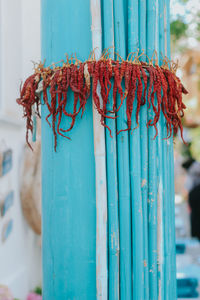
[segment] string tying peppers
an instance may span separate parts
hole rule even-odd
[[[103,53],[99,61],[95,60],[94,51],[88,60],[84,62],[79,61],[75,56],[62,62],[62,66],[57,66],[53,64],[49,67],[44,67],[44,64],[40,63],[35,67],[35,73],[27,78],[23,86],[20,90],[20,96],[16,102],[23,107],[23,115],[26,119],[26,139],[27,143],[31,149],[29,138],[29,132],[33,132],[33,107],[36,113],[40,118],[39,107],[41,103],[37,90],[40,82],[42,82],[43,100],[48,110],[46,121],[52,129],[54,137],[54,145],[55,151],[57,146],[57,135],[70,139],[66,134],[73,129],[77,117],[81,112],[81,117],[83,116],[87,102],[91,94],[95,106],[101,117],[101,123],[109,132],[112,138],[112,133],[105,121],[106,117],[113,120],[117,118],[117,114],[124,102],[126,102],[127,128],[122,128],[117,132],[132,130],[132,117],[134,101],[138,102],[135,115],[137,127],[139,126],[139,114],[141,106],[147,104],[149,110],[151,106],[155,116],[147,122],[147,127],[154,126],[156,132],[154,139],[158,135],[157,124],[159,120],[161,111],[165,117],[167,129],[167,138],[176,134],[179,128],[183,140],[183,130],[181,119],[184,115],[185,106],[182,100],[182,94],[188,93],[176,75],[176,65],[165,57],[161,66],[158,65],[156,51],[154,54],[156,58],[153,66],[154,59],[149,59],[148,63],[139,61],[144,53],[140,55],[131,53],[124,61],[117,53],[117,60],[112,60],[109,56],[108,48]],[[64,116],[72,120],[69,128],[61,128],[61,122]],[[67,109],[69,106],[69,91],[70,89],[74,96],[73,101],[73,111],[68,113]],[[112,110],[108,110],[107,106],[112,85],[113,87],[112,91],[113,95]],[[117,106],[117,95],[119,95],[120,101],[118,108]],[[100,93],[97,92],[99,84],[100,88]]]

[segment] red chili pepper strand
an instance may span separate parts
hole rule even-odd
[[[20,92],[20,97],[21,98],[17,99],[17,103],[25,107],[29,104],[31,104],[31,105],[35,103],[36,100],[37,102],[38,96],[36,99],[36,95],[35,92],[38,86],[38,85],[40,78],[39,74],[35,74],[31,76],[30,76],[25,82],[23,87]]]
[[[94,75],[96,63],[95,61],[88,61],[87,63],[88,67],[88,71],[91,77],[95,76]]]
[[[153,68],[154,78],[153,90],[151,96],[151,105],[152,103],[153,110],[155,114],[156,117],[158,114],[158,110],[155,105],[154,103],[155,97],[156,91],[157,93],[158,86],[157,73],[155,69],[156,68]]]
[[[83,106],[87,103],[85,102],[86,96],[84,88],[84,64],[82,63],[81,62],[78,69],[77,67],[77,85],[78,95],[80,103],[80,109],[83,110]],[[83,112],[82,113],[83,115]]]
[[[179,127],[180,119],[178,115],[179,114],[175,115],[174,115],[170,118],[172,119],[173,131],[173,137],[177,132]],[[182,129],[180,129],[182,138],[183,139],[182,133]]]
[[[179,78],[174,74],[173,73],[174,80],[176,83],[176,94],[177,100],[178,110],[180,114],[181,117],[185,116],[184,115],[184,110],[186,107],[182,101],[182,94],[184,91],[186,95],[188,92],[184,89],[183,91],[183,87],[181,82]]]
[[[56,98],[57,94],[56,90],[57,84],[57,79],[59,75],[59,70],[55,72],[52,80],[51,81],[50,86],[51,104],[51,112],[49,116],[49,117],[52,116],[52,128],[54,136],[54,148],[56,152],[57,144],[57,132],[55,127],[56,123],[57,110],[56,107]]]
[[[156,87],[157,103],[157,113],[154,118],[153,123],[155,126],[158,122],[160,117],[161,107],[162,100],[161,89],[162,89],[161,80],[159,69],[159,66],[156,66],[155,70],[156,74]],[[155,139],[158,133],[157,129],[156,131],[156,135],[154,136],[154,140]]]
[[[104,114],[104,113],[100,106],[100,101],[99,97],[97,93],[97,87],[99,79],[99,75],[100,75],[99,73],[100,61],[97,61],[95,64],[94,70],[92,78],[93,78],[93,92],[92,90],[93,99],[95,106],[100,115],[106,118],[114,119],[116,118],[114,115],[114,117]]]
[[[122,105],[125,98],[121,84],[125,73],[125,69],[126,65],[125,64],[125,60],[121,65],[121,69],[120,66],[118,59],[115,64],[116,65],[113,65],[114,81],[113,90],[113,110],[108,112],[112,113],[117,112],[120,110],[120,109]],[[121,102],[118,108],[117,107],[117,90],[119,94]],[[113,61],[112,60],[112,65],[113,63]]]
[[[63,113],[67,116],[73,118],[74,116],[74,114],[73,113],[69,113],[66,111],[67,99],[67,95],[70,84],[71,76],[71,69],[68,65],[63,71],[63,77],[64,77],[62,81],[63,82],[62,84],[63,96],[62,94],[63,100]]]
[[[61,120],[62,114],[63,112],[64,114],[64,115],[69,117],[72,118],[74,117],[74,114],[70,113],[67,113],[66,109],[67,99],[67,94],[70,82],[71,71],[69,66],[63,67],[62,74],[59,86],[60,91],[62,96],[58,98],[58,106],[60,110],[59,114],[58,127],[56,128],[59,128],[59,134],[68,139],[71,139],[61,133],[62,129],[60,127]],[[61,112],[62,109],[62,113]]]
[[[140,107],[142,102],[142,98],[143,86],[140,73],[140,67],[137,65],[135,65],[136,76],[138,81],[137,90],[137,102],[136,117],[137,129],[139,126],[139,115]]]
[[[85,109],[86,101],[86,96],[84,86],[84,64],[81,63],[78,70],[78,86],[79,94],[80,104],[82,111],[81,116],[82,118]]]
[[[150,66],[149,70],[151,70],[150,73],[151,71],[151,76],[153,80],[153,91],[152,89],[150,100],[151,98],[151,105],[152,105],[155,116],[157,116],[158,113],[156,107],[154,103],[155,94],[157,89],[157,85],[158,85],[156,78],[156,72],[154,67],[152,66]],[[154,127],[156,131],[156,136],[158,133],[158,132],[156,124],[155,125],[152,119],[150,119],[147,124],[147,126],[154,126]]]
[[[104,75],[104,79],[105,95],[105,100],[104,109],[104,113],[107,113],[107,108],[106,108],[107,106],[109,94],[110,91],[112,86],[110,79],[112,78],[112,69],[110,69],[110,63],[108,61],[104,61],[103,66],[103,67],[102,71]]]
[[[88,63],[87,61],[88,71],[90,75],[90,79],[91,77],[92,83],[93,83],[95,75],[95,71],[96,63],[95,61],[89,61]],[[91,83],[90,85],[87,90],[88,90],[89,94],[88,92],[88,98],[91,92],[92,94],[92,99],[93,97],[93,88],[94,90],[93,85],[91,90]],[[98,84],[98,79],[97,82]],[[90,91],[89,89],[90,87]]]
[[[182,110],[182,87],[180,83],[180,79],[179,81],[178,77],[174,76],[176,75],[172,73],[172,77],[174,82],[175,90],[174,88],[175,97],[177,101],[177,107],[179,112],[183,111]]]
[[[170,72],[168,74],[168,70],[165,70],[165,73],[164,73],[167,79],[168,83],[168,114],[172,116],[173,118],[173,115],[176,115],[175,105],[174,90],[175,86],[174,85],[174,81],[172,80]]]
[[[130,99],[132,92],[131,94],[132,88],[132,79],[131,81],[132,73],[132,64],[131,64],[126,61],[125,64],[126,62],[125,74],[124,72],[125,87],[124,98],[128,98],[126,100],[126,106],[127,124],[128,125],[127,129],[121,130],[124,131],[131,130],[131,122],[130,107]],[[119,133],[121,132],[120,130]]]
[[[30,100],[31,92],[31,85],[27,85],[25,94],[24,95],[23,101],[21,105],[23,105],[24,111],[24,116],[26,119],[26,141],[29,147],[33,150],[29,142],[29,129],[32,133],[33,129],[32,112],[32,108]]]
[[[143,100],[141,103],[141,105],[145,105],[146,103],[146,95],[147,89],[148,77],[147,77],[145,69],[144,70],[143,66],[140,66],[140,69],[142,76],[144,84]]]
[[[181,83],[182,89],[182,93],[184,94],[188,94],[188,92],[182,84]],[[183,104],[185,107],[185,108],[187,107]]]
[[[99,72],[99,80],[101,88],[101,95],[103,103],[103,113],[106,114],[107,110],[106,112],[107,100],[108,100],[106,91],[105,87],[104,78],[106,77],[104,77],[107,72],[105,61],[101,61],[100,63]],[[103,115],[101,115],[101,125],[108,129],[111,137],[112,137],[111,130],[108,125],[106,125],[104,121],[105,119]]]
[[[73,123],[77,114],[76,113],[76,109],[78,102],[79,97],[78,80],[78,69],[77,65],[72,65],[71,68],[71,74],[70,87],[71,89],[74,93],[74,108],[73,112],[72,123]],[[81,110],[81,106],[80,105],[78,112]]]
[[[116,98],[117,96],[117,92],[118,86],[117,81],[120,75],[119,74],[119,61],[117,60],[115,65],[113,66],[114,78],[113,93],[113,111],[115,112],[117,109],[117,102]],[[111,112],[110,110],[109,112]]]
[[[80,105],[78,110],[77,111],[77,106],[79,98],[78,80],[78,67],[76,65],[72,65],[71,75],[70,86],[72,90],[74,93],[74,101],[73,112],[72,121],[69,128],[67,129],[62,129],[61,127],[60,131],[64,132],[68,132],[72,130],[74,126],[76,117],[80,111],[81,109],[81,103]]]
[[[21,98],[17,99],[17,103],[23,106],[24,114],[25,119],[26,117],[26,141],[29,147],[32,149],[32,148],[29,142],[29,129],[32,133],[33,129],[32,112],[32,107],[36,102],[36,105],[39,101],[39,97],[35,94],[37,87],[38,89],[38,84],[40,80],[40,74],[33,74],[35,75],[31,75],[25,82],[23,87],[20,92],[20,97]]]
[[[109,94],[112,86],[111,80],[112,76],[112,67],[111,60],[106,60],[105,63],[106,71],[104,75],[105,81],[106,94],[107,100],[108,101]]]
[[[132,75],[130,85],[131,83],[130,91],[127,98],[129,102],[130,119],[131,122],[131,120],[133,109],[133,104],[135,100],[136,96],[137,80],[137,75],[135,65],[133,65],[131,66],[132,70]],[[128,127],[131,129],[131,126]]]
[[[58,115],[57,131],[58,134],[62,136],[64,135],[60,132],[60,125],[62,117],[62,102],[61,93],[59,93],[58,98],[58,106],[57,110],[56,115]]]
[[[73,91],[75,95],[74,96],[79,93],[78,86],[78,66],[74,64],[72,65],[71,66],[71,71],[70,86],[71,90]]]
[[[173,77],[172,72],[169,71],[169,70],[165,70],[163,71],[168,81],[169,86],[169,90],[168,93],[170,97],[169,100],[170,109],[169,116],[170,116],[173,127],[173,131],[175,135],[179,127],[181,134],[181,136],[184,142],[182,131],[184,131],[183,130],[179,115],[178,114],[180,110],[182,112],[181,114],[183,115],[182,108],[182,104],[181,106],[182,100],[182,91],[180,97],[180,91],[177,86],[176,81]],[[179,110],[176,110],[175,99],[177,100],[177,109]],[[179,105],[179,98],[181,98],[181,102]],[[171,131],[170,135],[170,137],[172,133]]]
[[[169,81],[169,74],[170,76],[170,85],[169,83],[170,87],[171,97],[170,105],[171,113],[175,115],[177,114],[178,110],[178,101],[179,95],[177,95],[176,86],[176,82],[172,76],[172,74],[170,75],[168,71],[167,69],[168,79]],[[177,101],[177,105],[176,107],[176,103]]]
[[[99,81],[101,89],[101,95],[103,102],[103,112],[106,113],[107,97],[105,86],[104,79],[104,75],[107,71],[106,69],[105,62],[103,61],[100,62],[99,73]]]
[[[165,69],[163,69],[163,73],[165,76],[168,83],[168,105],[166,107],[168,115],[176,115],[175,105],[174,100],[174,87],[175,89],[174,83],[172,79],[171,72],[169,70]]]
[[[173,92],[174,92],[173,96],[174,100],[174,106],[175,106],[174,110],[178,116],[182,117],[184,116],[184,112],[182,108],[182,91],[180,89],[178,82],[177,83],[176,78],[173,78],[174,88]]]
[[[49,103],[47,97],[46,95],[44,99],[46,99],[45,101],[45,105],[47,101],[48,103],[50,108],[49,109],[49,113],[46,117],[46,119],[47,123],[50,125],[51,128],[51,125],[48,119],[49,119],[49,117],[53,114],[52,107],[52,98],[49,105]],[[54,88],[52,88],[53,84],[51,83],[53,83],[53,79],[55,75],[55,73],[51,76],[49,84],[50,90],[49,89],[50,94],[50,98],[52,97],[51,93],[55,92],[56,88],[55,88],[56,87],[56,83],[54,83],[55,86],[54,87]]]
[[[20,98],[16,100],[22,99],[24,97],[28,86],[30,87],[30,83],[32,82],[32,79],[34,79],[36,75],[37,74],[32,74],[34,75],[29,76],[25,81],[22,88],[22,84],[21,83],[20,90]]]
[[[127,116],[127,120],[128,130],[131,130],[132,124],[132,122],[131,117],[132,119],[133,104],[135,99],[136,83],[137,79],[136,77],[136,73],[134,67],[134,65],[130,64],[128,64],[129,72],[129,79],[130,77],[129,83],[127,99],[127,113],[126,111]]]
[[[124,77],[125,85],[125,90],[124,97],[126,98],[128,94],[129,90],[129,87],[132,73],[132,69],[131,64],[126,61],[125,64],[126,64],[125,69]]]
[[[171,124],[171,120],[168,116],[167,112],[167,108],[168,102],[167,104],[168,90],[168,84],[165,77],[163,73],[163,71],[159,66],[158,69],[157,69],[159,73],[162,87],[163,94],[161,103],[162,111],[167,123],[167,137],[169,133],[170,130],[170,136],[172,132]]]
[[[72,113],[68,113],[66,110],[67,100],[67,94],[69,87],[71,87],[73,92],[74,92],[74,102],[76,97],[77,100],[78,92],[78,85],[77,81],[78,73],[77,75],[78,69],[73,67],[75,66],[74,65],[71,67],[66,67],[65,73],[64,73],[66,76],[63,82],[63,112],[67,117],[71,117],[72,119],[77,116],[81,109],[81,105],[78,110]],[[74,104],[75,106],[75,101]]]
[[[77,67],[77,88],[79,92],[78,93],[79,100],[81,109],[83,110],[83,101],[84,96],[83,91],[83,65],[81,62],[78,69]],[[82,110],[82,115],[83,113],[83,112]]]
[[[57,132],[57,133],[63,137],[68,138],[66,139],[70,139],[70,138],[64,135],[60,132],[61,128],[60,130],[60,125],[62,117],[63,107],[63,99],[62,101],[63,88],[62,83],[63,85],[62,79],[63,81],[63,72],[62,72],[63,70],[60,71],[60,75],[57,79],[57,94],[58,104],[56,112],[56,116],[58,115]]]
[[[99,75],[100,61],[99,61],[95,63],[94,71],[92,75],[93,75],[93,92],[92,92],[94,104],[95,104],[96,108],[100,115],[101,115],[101,113],[100,102],[99,97],[97,93],[97,87],[99,79]]]
[[[188,145],[187,144],[184,139],[183,134],[183,128],[181,120],[179,119],[178,123],[178,127],[179,127],[180,133],[182,140],[184,143],[184,144]],[[178,131],[178,129],[177,127],[177,131]],[[176,132],[176,133],[177,133],[178,132]]]
[[[117,81],[118,93],[119,93],[121,102],[119,106],[116,110],[117,113],[120,109],[122,105],[125,98],[121,84],[122,84],[122,80],[125,75],[126,65],[126,61],[122,61],[120,69],[120,73],[119,75],[121,76],[117,77]]]
[[[121,63],[121,67],[120,69],[120,64],[118,59],[113,67],[114,77],[113,95],[113,111],[108,111],[112,113],[114,112],[118,112],[122,105],[125,97],[124,96],[123,90],[121,85],[122,81],[123,78],[125,73],[126,63],[125,61]],[[121,102],[118,108],[117,107],[117,100],[116,102],[117,90],[119,94]]]
[[[149,74],[149,83],[148,94],[147,98],[148,102],[148,108],[150,108],[151,104],[150,98],[151,98],[152,89],[154,81],[154,77],[153,66],[149,66],[147,70],[148,70]]]
[[[121,129],[117,134],[118,134],[123,131],[131,130],[132,121],[131,119],[133,108],[133,103],[135,98],[136,84],[137,77],[136,76],[135,68],[133,64],[128,63],[127,67],[129,70],[129,85],[128,82],[128,70],[126,70],[127,72],[127,83],[125,83],[126,87],[125,88],[127,91],[128,92],[126,102],[126,108],[127,122],[127,126],[129,126],[125,129]]]

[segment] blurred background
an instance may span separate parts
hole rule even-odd
[[[21,117],[21,110],[15,101],[19,94],[20,83],[33,72],[33,62],[38,62],[41,56],[40,41],[40,0],[0,0],[0,300],[13,299],[27,300],[41,299],[41,210],[40,206],[41,202],[40,157],[40,138],[37,138],[34,153],[26,149],[24,138],[24,123]],[[174,150],[175,168],[176,236],[178,292],[179,298],[195,298],[200,299],[200,245],[199,241],[200,237],[200,7],[199,0],[171,0],[171,39],[172,59],[179,62],[178,76],[182,79],[185,86],[190,93],[184,98],[187,108],[184,119],[184,138],[188,145],[184,145],[179,136],[175,137]]]
[[[41,279],[41,243],[40,228],[40,198],[33,194],[31,189],[40,194],[40,184],[35,176],[36,172],[36,164],[30,150],[26,157],[26,152],[24,140],[24,122],[21,117],[23,113],[16,104],[16,99],[19,94],[20,83],[33,72],[33,63],[30,61],[40,61],[40,0],[0,0],[0,299],[27,299],[29,292],[34,291],[37,287],[37,292],[40,293]],[[23,186],[24,194],[20,192]],[[27,161],[30,161],[29,166]]]
[[[174,145],[175,173],[175,198],[176,208],[175,212],[176,216],[176,240],[177,260],[178,296],[181,298],[195,298],[200,299],[199,287],[200,273],[200,245],[199,241],[200,237],[200,4],[198,0],[171,0],[171,48],[173,60],[178,60],[179,66],[177,74],[182,80],[189,92],[188,96],[184,96],[184,101],[187,107],[184,119],[184,138],[188,145],[187,146],[182,143],[179,136],[176,137]]]

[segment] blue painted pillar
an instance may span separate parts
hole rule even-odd
[[[155,129],[146,127],[147,120],[154,118],[154,112],[145,105],[141,107],[138,128],[134,113],[132,119],[134,133],[124,132],[117,136],[117,131],[127,127],[125,99],[115,121],[109,119],[105,121],[112,129],[113,138],[106,132],[105,138],[106,154],[108,213],[108,281],[108,300],[139,300],[176,299],[176,287],[174,217],[173,148],[172,139],[166,141],[166,120],[161,116],[158,126],[158,137],[154,139]],[[78,116],[73,131],[69,133],[71,142],[58,135],[57,153],[53,150],[54,137],[45,120],[47,109],[42,105],[42,189],[43,201],[42,205],[43,223],[43,300],[91,300],[96,299],[96,216],[95,170],[92,110],[92,100],[89,99],[82,119]],[[102,0],[102,40],[104,47],[115,46],[115,50],[125,59],[130,52],[144,49],[150,57],[155,50],[169,56],[169,0]],[[90,0],[58,0],[42,0],[42,57],[46,59],[46,66],[65,58],[65,53],[76,54],[79,59],[86,60],[92,47]],[[63,118],[62,125],[66,128],[69,121]],[[112,93],[108,105],[112,108]],[[114,58],[114,49],[110,49],[111,57]],[[134,101],[134,112],[138,109]],[[121,99],[117,98],[118,106]],[[69,106],[71,96],[69,92]]]
[[[94,154],[92,110],[91,99],[89,99],[82,121],[78,120],[71,134],[71,141],[58,137],[57,153],[54,152],[52,132],[45,120],[47,113],[46,107],[42,106],[42,192],[43,202],[42,206],[43,214],[43,282],[43,300],[65,300],[74,299],[87,300],[96,298],[96,212]],[[42,57],[46,59],[46,65],[65,59],[65,53],[71,54],[76,52],[78,59],[86,60],[92,47],[91,38],[91,29],[90,0],[81,0],[66,1],[42,0]],[[62,127],[68,127],[65,119]]]

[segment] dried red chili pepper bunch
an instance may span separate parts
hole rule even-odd
[[[88,100],[91,94],[95,106],[101,117],[101,124],[108,129],[111,136],[111,131],[105,121],[106,118],[116,119],[117,113],[124,102],[126,103],[127,128],[121,129],[118,133],[132,129],[132,117],[134,101],[137,101],[136,116],[137,128],[139,125],[139,114],[141,106],[147,104],[149,109],[153,109],[154,115],[153,119],[148,121],[147,126],[154,126],[156,131],[155,138],[158,134],[157,125],[162,111],[166,120],[167,132],[167,138],[177,133],[179,128],[182,135],[183,130],[181,120],[184,115],[185,106],[182,100],[182,94],[188,93],[175,73],[176,69],[176,65],[164,58],[161,66],[159,66],[156,59],[153,65],[153,58],[146,63],[141,61],[141,55],[135,55],[133,60],[133,53],[129,54],[127,60],[123,60],[117,53],[117,60],[112,60],[109,56],[109,52],[106,50],[98,61],[96,61],[93,53],[87,61],[81,62],[75,57],[67,58],[67,61],[63,61],[62,66],[57,66],[53,64],[49,67],[44,68],[44,64],[39,63],[35,69],[35,73],[26,80],[20,91],[20,97],[16,102],[23,106],[27,129],[26,136],[27,143],[31,147],[28,138],[29,131],[33,132],[33,107],[36,111],[36,113],[39,117],[39,106],[41,103],[40,98],[37,92],[39,84],[42,81],[43,99],[44,103],[48,109],[48,114],[46,120],[53,131],[55,144],[55,150],[57,145],[57,136],[58,134],[68,139],[67,132],[71,131],[74,126],[76,118],[80,113],[82,118]],[[67,117],[72,121],[68,128],[61,128],[61,122],[63,115]],[[74,95],[72,112],[67,111],[69,104],[69,94],[70,89]],[[107,106],[112,85],[112,110],[108,110]],[[117,108],[117,96],[120,100]],[[49,120],[51,116],[51,123]]]

